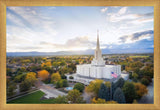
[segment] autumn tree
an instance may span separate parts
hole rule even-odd
[[[107,103],[105,99],[101,99],[101,98],[96,99],[96,97],[94,97],[91,102],[94,104],[106,104]]]
[[[103,82],[103,80],[96,79],[96,80],[91,81],[89,85],[87,86],[85,90],[87,91],[85,92],[90,92],[94,94],[94,96],[98,96],[98,94],[100,87]]]
[[[106,104],[119,104],[115,101],[107,101]]]
[[[26,80],[30,81],[32,85],[34,84],[37,79],[36,77],[36,73],[32,72],[30,72],[26,74],[26,76],[25,80]]]
[[[56,82],[61,80],[61,77],[58,71],[57,73],[53,73],[51,76],[51,82],[57,83]]]
[[[139,99],[143,96],[148,93],[148,90],[146,86],[140,83],[134,83],[136,91],[137,96],[136,94],[137,97],[135,98]]]
[[[52,66],[51,62],[45,62],[47,63],[42,63],[41,66],[44,67],[44,66],[51,67]]]
[[[105,82],[106,87],[110,88],[111,87],[111,83],[108,81]]]
[[[45,70],[42,70],[38,72],[38,76],[41,80],[46,81],[44,80],[48,79],[49,75],[49,72]]]
[[[84,103],[85,101],[84,102],[82,95],[81,97],[81,93],[76,89],[72,89],[74,90],[69,91],[67,97],[68,101],[70,101],[70,103]]]

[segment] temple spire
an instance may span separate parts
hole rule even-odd
[[[94,57],[91,64],[93,65],[91,66],[96,66],[94,65],[99,66],[104,66],[105,65],[105,61],[103,59],[100,47],[99,40],[99,32],[97,29],[97,43],[95,51]]]
[[[95,48],[100,49],[99,42],[99,30],[97,30],[97,47]]]

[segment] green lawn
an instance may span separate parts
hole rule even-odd
[[[131,58],[146,58],[150,56],[148,56],[128,56]]]
[[[8,102],[6,103],[15,103],[28,104],[33,103],[31,104],[45,103],[52,104],[50,103],[55,103],[55,99],[50,99],[40,100],[40,98],[45,94],[41,91],[38,91],[30,94],[16,99]]]

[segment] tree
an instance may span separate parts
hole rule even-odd
[[[107,103],[105,100],[105,99],[98,98],[96,101],[96,97],[94,97],[91,102],[94,104],[103,104]]]
[[[26,80],[24,80],[20,85],[20,91],[22,92],[26,91],[30,89],[32,85],[30,81]]]
[[[122,88],[125,82],[123,78],[120,78],[116,83],[117,87],[118,87]]]
[[[137,100],[134,99],[133,102],[133,104],[137,104],[138,103]]]
[[[115,101],[107,101],[106,104],[119,104]]]
[[[84,85],[81,83],[77,83],[75,84],[73,89],[76,89],[80,91],[78,92],[83,92],[84,88]]]
[[[57,73],[53,73],[51,76],[51,82],[55,82],[55,83],[61,80],[61,77],[58,71]]]
[[[144,85],[140,83],[134,83],[136,91],[137,96],[136,94],[137,97],[135,98],[139,99],[143,96],[148,93],[147,87]]]
[[[114,91],[113,100],[119,103],[125,103],[125,97],[122,90],[120,89],[122,88],[117,88],[115,92]]]
[[[11,96],[15,94],[15,89],[17,88],[15,83],[7,79],[7,96]]]
[[[134,83],[135,82],[137,82],[138,74],[134,73],[132,75]]]
[[[108,81],[105,82],[106,87],[110,88],[111,87],[111,83]]]
[[[36,73],[32,72],[30,72],[26,74],[26,76],[25,80],[26,80],[30,81],[32,85],[34,84],[37,79],[36,77]]]
[[[104,83],[102,83],[99,90],[98,97],[102,99],[105,99],[107,102],[110,98],[109,89],[106,87]]]
[[[42,70],[38,72],[38,76],[41,80],[45,81],[44,80],[48,79],[49,75],[49,72],[45,70]]]
[[[136,94],[136,92],[134,84],[131,82],[126,81],[122,89],[125,96],[126,102],[128,103],[132,103],[135,98]]]
[[[63,87],[63,80],[59,80],[61,81],[57,81],[56,84],[56,88],[60,88]]]
[[[25,80],[26,76],[26,74],[19,74],[21,75],[17,75],[14,79],[15,82],[20,83]]]
[[[65,96],[59,96],[54,100],[56,100],[55,103],[60,104],[67,104],[68,102],[67,97]]]
[[[81,94],[78,90],[74,89],[70,91],[69,90],[67,97],[68,101],[70,101],[70,103],[84,103],[83,97],[80,96]]]
[[[150,82],[149,81],[147,78],[142,78],[141,81],[141,83],[147,86],[148,86]]]
[[[96,80],[91,81],[89,85],[87,86],[85,90],[87,91],[85,92],[90,92],[94,94],[94,96],[98,96],[98,94],[100,87],[103,82],[103,80],[96,79]]]
[[[67,87],[68,85],[68,81],[66,79],[62,79],[56,82],[56,88]]]
[[[47,66],[45,67],[51,67],[52,66],[51,62],[45,62],[47,63],[43,63],[42,62],[41,67]]]
[[[62,79],[63,83],[63,87],[67,87],[68,85],[68,81],[66,79]]]

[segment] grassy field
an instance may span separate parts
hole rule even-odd
[[[42,98],[44,94],[42,91],[38,91],[33,93],[32,93],[28,95],[21,97],[11,101],[7,102],[9,104],[13,103],[18,104],[32,104],[45,103],[52,104],[50,103],[55,103],[55,99],[50,99],[40,100],[41,96]]]
[[[128,56],[131,58],[146,58],[150,56],[148,56]]]

